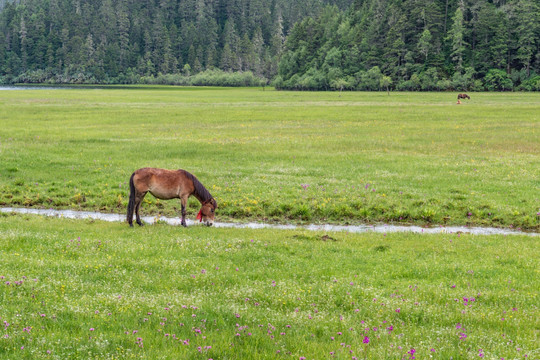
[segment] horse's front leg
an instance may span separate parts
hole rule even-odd
[[[186,213],[187,197],[182,197],[181,200],[181,225],[185,227],[187,227],[186,220],[185,221]]]

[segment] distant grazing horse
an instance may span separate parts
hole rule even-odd
[[[180,198],[181,202],[181,223],[183,227],[187,226],[185,221],[186,207],[189,196],[193,195],[200,201],[202,205],[197,217],[198,220],[208,226],[212,225],[214,221],[214,213],[217,206],[217,202],[203,185],[199,181],[195,176],[184,170],[170,170],[155,168],[142,168],[137,170],[131,175],[130,182],[130,195],[127,212],[127,220],[130,226],[133,226],[133,212],[135,211],[137,224],[142,225],[139,213],[139,209],[142,201],[147,192],[149,192],[158,199],[167,200],[176,198]]]
[[[470,96],[464,93],[459,93],[461,94],[458,94],[457,98],[458,100],[463,99],[469,99],[470,101]]]

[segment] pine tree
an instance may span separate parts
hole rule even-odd
[[[21,54],[22,66],[24,70],[27,70],[28,66],[28,52],[27,43],[28,35],[26,25],[24,18],[22,18],[20,22],[20,28],[19,32],[20,42],[20,50]]]
[[[227,42],[224,47],[221,58],[220,64],[220,68],[226,71],[232,71],[234,67],[235,62],[235,58],[233,53],[229,44]]]
[[[256,57],[253,44],[249,38],[246,33],[243,37],[239,45],[240,53],[240,57],[239,55],[241,65],[240,66],[240,70],[244,71],[253,70],[253,66],[255,63],[255,59]]]
[[[85,64],[87,68],[87,69],[91,69],[96,65],[96,61],[95,56],[96,51],[94,43],[92,34],[88,34],[85,42],[84,49],[85,54],[86,58]]]
[[[98,26],[96,34],[99,34],[100,37],[104,36],[107,43],[111,43],[116,42],[116,38],[118,33],[116,25],[117,23],[115,17],[115,10],[113,6],[112,0],[102,0],[101,5],[99,11]]]
[[[504,69],[506,64],[507,40],[507,33],[505,17],[503,12],[499,10],[492,4],[484,2],[478,13],[478,18],[476,22],[477,30],[477,46],[473,55],[475,58],[475,63],[478,70],[483,73],[487,73],[491,68]]]
[[[491,38],[491,40],[488,45],[489,47],[489,54],[488,67],[491,67],[499,69],[503,69],[507,66],[506,59],[506,55],[508,52],[508,32],[507,28],[506,19],[502,12],[498,12],[497,17],[495,21],[494,34]]]
[[[459,73],[463,72],[463,58],[466,44],[464,40],[464,35],[463,12],[461,5],[456,10],[453,20],[453,23],[448,36],[452,46],[451,58],[455,65],[455,71]]]
[[[167,32],[166,28],[163,28],[163,36],[162,40],[159,44],[161,48],[158,49],[160,54],[161,52],[162,60],[159,64],[159,71],[164,74],[166,74],[174,71],[176,62],[176,60],[172,54],[171,44],[168,32]]]
[[[253,46],[253,51],[254,57],[252,67],[252,69],[257,76],[263,76],[264,68],[264,41],[261,28],[257,27],[252,38],[251,42]]]
[[[119,55],[119,59],[120,63],[123,68],[129,66],[129,54],[130,50],[129,37],[129,20],[126,7],[125,1],[122,0],[117,3],[116,13],[118,33],[118,43],[120,50]]]
[[[233,20],[228,20],[225,25],[223,36],[224,49],[223,51],[221,64],[226,64],[226,68],[222,68],[225,70],[234,71],[238,71],[242,69],[242,64],[240,56],[240,40],[236,30],[236,27]]]
[[[533,0],[519,0],[516,7],[517,21],[517,43],[518,47],[516,57],[520,63],[527,71],[527,76],[530,76],[531,64],[534,58],[535,53],[540,45],[540,42],[537,35],[540,34],[540,6]]]
[[[270,42],[270,48],[271,56],[278,58],[282,55],[281,54],[285,37],[284,35],[283,20],[282,15],[280,10],[278,9],[275,16],[274,25]]]
[[[191,70],[193,70],[195,62],[195,61],[197,58],[197,53],[194,45],[193,44],[189,47],[187,59],[187,64],[189,64],[191,68]]]
[[[426,28],[422,33],[417,45],[419,51],[423,56],[424,54],[424,59],[426,63],[432,47],[432,36],[430,31]]]
[[[216,66],[217,60],[217,55],[216,46],[212,44],[207,47],[206,59],[205,64],[207,69],[212,69]]]

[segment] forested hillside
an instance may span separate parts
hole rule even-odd
[[[138,76],[175,73],[196,73],[206,69],[217,68],[227,71],[251,71],[261,77],[271,78],[277,73],[277,66],[286,34],[293,25],[304,17],[317,14],[326,4],[336,4],[342,7],[349,7],[350,0],[153,0],[48,0],[27,0],[6,2],[0,16],[0,76],[28,81],[52,77],[59,82],[82,81],[129,81]]]
[[[309,89],[414,90],[476,89],[499,90],[522,89],[540,91],[540,6],[536,0],[191,0],[0,0],[0,82],[112,83],[165,82],[212,84],[205,75],[249,74],[248,78],[270,80],[279,88]]]
[[[447,90],[451,89],[504,90],[516,89],[540,90],[540,17],[540,8],[538,0],[356,0],[348,12],[342,12],[335,8],[327,8],[319,17],[304,19],[293,28],[286,42],[286,50],[282,57],[279,68],[279,76],[275,82],[278,87],[304,89],[344,89],[377,90],[389,87],[405,90]]]

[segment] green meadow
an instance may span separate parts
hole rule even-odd
[[[151,226],[130,228],[124,223],[63,219],[0,213],[0,359],[474,359],[538,359],[539,308],[539,236],[477,236],[460,233],[450,234],[312,232],[305,230],[260,230],[170,226],[160,222]],[[129,175],[139,167],[183,168],[195,174],[218,200],[217,222],[324,223],[349,224],[378,223],[429,225],[472,225],[540,231],[540,93],[471,93],[471,100],[457,105],[454,93],[370,93],[284,92],[271,90],[134,86],[45,90],[0,91],[0,206],[126,212]],[[141,215],[179,216],[180,201],[160,201],[148,195],[141,209]],[[192,198],[187,216],[193,220],[200,204]]]
[[[157,87],[146,86],[12,91],[0,91],[0,205],[49,208],[68,208],[122,213],[126,210],[129,176],[139,167],[183,168],[194,173],[218,201],[217,221],[260,221],[284,223],[378,223],[473,225],[520,228],[538,232],[540,204],[540,93],[471,93],[471,100],[457,106],[455,93],[292,92],[256,89]],[[179,216],[179,201],[163,202],[147,196],[141,210],[143,215]],[[198,209],[197,200],[191,200],[188,216],[193,218]]]
[[[540,318],[538,291],[540,287],[538,260],[540,256],[538,237],[522,236],[478,236],[463,234],[418,235],[409,233],[375,234],[324,233],[303,231],[230,229],[193,226],[186,229],[162,224],[131,229],[124,224],[0,214],[0,359],[365,359],[502,359],[534,359],[539,357],[538,340]]]

